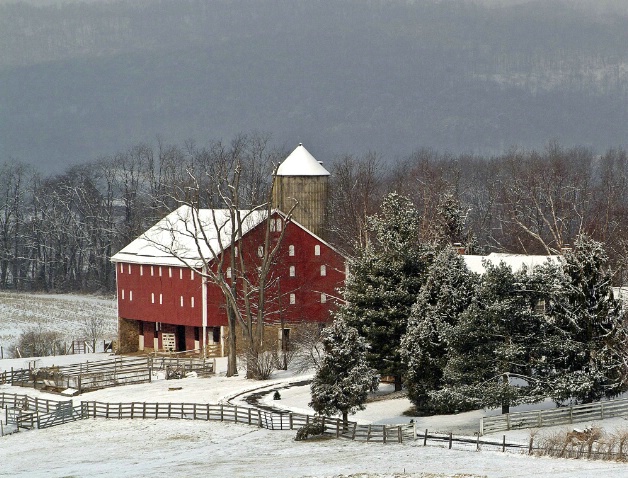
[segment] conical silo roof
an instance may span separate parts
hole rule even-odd
[[[322,165],[322,164],[313,157],[301,143],[297,147],[279,166],[276,173],[277,176],[329,176],[330,174]]]

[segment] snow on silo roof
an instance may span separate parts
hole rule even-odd
[[[300,143],[297,147],[279,166],[276,173],[277,176],[327,176],[331,174],[308,152],[304,146]]]

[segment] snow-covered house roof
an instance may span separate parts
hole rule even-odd
[[[471,255],[462,255],[468,269],[472,272],[480,274],[484,274],[486,270],[484,265],[484,261],[496,266],[503,262],[510,267],[515,272],[519,271],[525,266],[530,270],[535,267],[544,264],[548,261],[559,265],[562,256],[558,255],[531,255],[519,254],[497,253],[491,253],[487,256]]]
[[[322,164],[313,157],[301,143],[297,147],[279,166],[276,172],[276,176],[329,176],[330,174],[322,165]]]
[[[182,259],[188,264],[194,267],[201,267],[203,263],[202,257],[209,259],[213,257],[212,251],[217,255],[231,244],[230,239],[232,228],[229,211],[225,209],[200,209],[196,215],[190,206],[184,205],[169,214],[143,234],[133,241],[112,257],[112,262],[136,263],[158,265],[181,265]],[[240,213],[243,220],[243,226],[240,235],[244,235],[266,219],[267,214],[266,210],[250,211],[241,209]]]

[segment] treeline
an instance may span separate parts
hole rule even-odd
[[[562,251],[582,232],[603,243],[613,265],[615,285],[623,284],[628,258],[628,158],[624,150],[611,150],[600,156],[585,148],[565,149],[551,143],[543,152],[514,150],[495,157],[442,154],[425,149],[389,166],[375,153],[359,156],[345,155],[325,164],[331,174],[329,214],[330,241],[349,254],[370,241],[366,218],[378,212],[383,197],[393,190],[411,198],[419,212],[421,241],[429,241],[445,232],[452,241],[461,243],[470,254],[497,251],[547,254]],[[0,165],[0,289],[59,291],[113,291],[116,277],[109,258],[182,201],[199,185],[204,194],[196,199],[201,207],[225,207],[213,178],[228,177],[235,158],[241,158],[246,169],[238,186],[247,205],[261,204],[268,196],[273,169],[289,152],[271,147],[269,137],[257,134],[240,136],[229,142],[213,141],[201,146],[188,142],[182,145],[142,144],[92,162],[71,167],[61,174],[48,176],[23,164],[8,161]]]

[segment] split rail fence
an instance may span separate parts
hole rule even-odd
[[[491,417],[484,417],[480,419],[480,435],[515,429],[544,427],[596,420],[628,415],[628,398],[608,401],[543,410],[518,412]]]
[[[111,360],[95,361],[63,366],[11,370],[0,373],[0,384],[4,384],[56,391],[71,389],[75,390],[79,393],[117,386],[150,382],[154,370],[165,370],[167,375],[181,377],[190,372],[195,372],[201,376],[208,376],[215,373],[215,360],[192,358],[164,357],[155,358],[151,357],[117,357]]]

